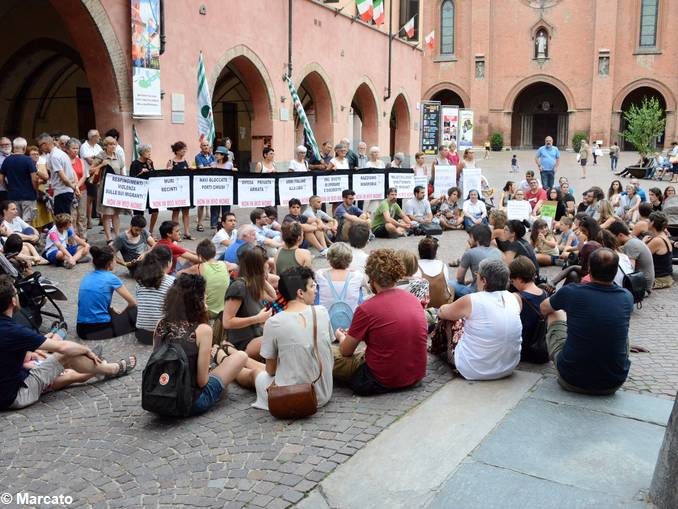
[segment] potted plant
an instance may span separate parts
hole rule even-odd
[[[496,132],[491,135],[490,140],[490,144],[492,151],[501,151],[503,147],[504,139],[503,141],[503,136],[500,132]]]

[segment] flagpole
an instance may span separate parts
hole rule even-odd
[[[292,30],[293,26],[292,15],[292,0],[288,0],[288,64],[287,68],[288,68],[287,72],[289,77],[292,78]]]
[[[388,100],[391,96],[391,90],[392,58],[392,44],[393,40],[392,25],[392,15],[393,11],[392,6],[393,1],[389,0],[389,30],[388,53],[388,82],[386,92],[383,99],[384,101]]]

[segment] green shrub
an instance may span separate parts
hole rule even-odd
[[[502,133],[496,132],[491,135],[490,139],[490,143],[492,151],[501,151],[503,147],[504,142]]]
[[[579,151],[581,147],[581,142],[587,138],[587,137],[586,133],[578,132],[579,133],[575,133],[572,139],[572,147],[575,152],[579,152]]]

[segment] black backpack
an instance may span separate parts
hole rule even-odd
[[[647,284],[643,271],[635,271],[628,274],[620,267],[624,275],[623,280],[623,288],[627,289],[632,294],[634,302],[639,310],[642,308],[642,302],[647,293]]]
[[[185,352],[180,346],[167,341],[150,356],[142,375],[142,409],[164,416],[173,417],[185,417],[189,415],[193,402],[193,378],[190,371],[189,362]]]

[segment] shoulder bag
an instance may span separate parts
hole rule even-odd
[[[319,380],[322,375],[322,364],[319,354],[317,340],[317,320],[315,307],[312,305],[314,352],[318,361],[319,369],[319,374],[313,382],[283,386],[277,386],[274,381],[268,388],[268,404],[270,413],[275,417],[279,419],[295,419],[308,417],[316,413],[317,409],[317,398],[314,388],[314,384]]]

